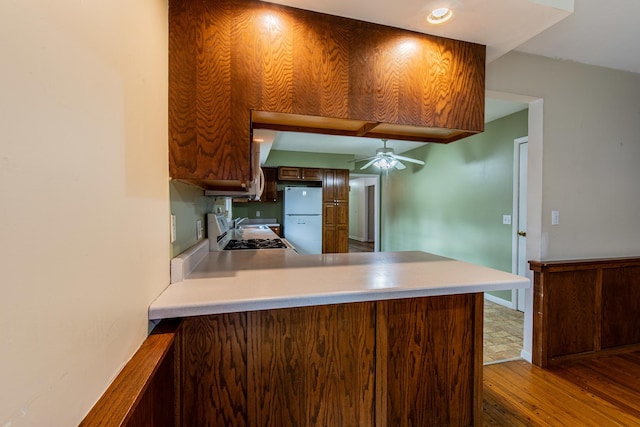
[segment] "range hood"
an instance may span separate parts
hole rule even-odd
[[[209,180],[201,187],[206,189],[205,196],[213,196],[241,198],[245,198],[249,200],[260,200],[264,189],[265,181],[264,173],[260,165],[260,144],[254,142],[252,145],[252,163],[253,179],[247,183],[235,180]]]
[[[205,193],[205,196],[233,197],[236,198],[245,198],[249,200],[259,200],[262,194],[262,191],[264,187],[264,176],[261,168],[259,170],[259,176],[252,181],[247,185],[239,181],[223,180],[225,181],[207,181]]]

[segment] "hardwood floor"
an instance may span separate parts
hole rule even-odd
[[[587,361],[576,362],[551,369],[542,369],[520,360],[484,366],[484,379],[483,426],[640,426],[640,351],[621,355],[604,357]]]
[[[374,243],[372,242],[364,242],[352,239],[349,239],[349,251],[350,253],[357,252],[374,252]]]

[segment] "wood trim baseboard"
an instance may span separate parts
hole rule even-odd
[[[177,331],[180,325],[180,319],[162,320],[151,333],[89,412],[79,425],[83,427],[106,426],[128,426],[138,425],[139,420],[157,420],[153,425],[173,425],[175,413],[174,364],[174,342]]]

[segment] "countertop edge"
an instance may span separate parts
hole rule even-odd
[[[323,295],[307,295],[298,297],[282,298],[265,298],[242,301],[212,302],[202,302],[190,304],[160,307],[149,306],[149,320],[153,320],[240,312],[324,305],[341,304],[409,298],[415,298],[452,295],[516,289],[530,288],[530,280],[523,277],[521,281],[476,284],[453,287],[449,286],[414,289],[384,290],[377,291],[334,293]]]

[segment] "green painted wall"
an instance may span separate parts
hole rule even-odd
[[[232,207],[233,217],[262,218],[275,218],[278,223],[282,224],[283,211],[282,198],[282,192],[279,192],[277,202],[261,203],[263,202],[234,202]],[[258,210],[260,213],[259,217],[257,214]]]
[[[171,244],[171,257],[176,256],[193,245],[197,242],[196,224],[197,220],[202,220],[202,225],[205,232],[204,236],[206,237],[206,222],[205,213],[211,211],[212,200],[204,196],[204,191],[200,188],[172,180],[169,185],[170,187],[170,202],[171,214],[176,215],[176,241]]]
[[[407,164],[406,170],[390,172],[388,176],[381,179],[381,209],[382,251],[406,250],[421,250],[510,272],[512,267],[512,244],[511,225],[502,225],[502,216],[506,214],[512,215],[513,181],[513,140],[527,135],[527,109],[487,124],[483,133],[447,145],[431,144],[402,154],[427,161],[425,166]],[[511,301],[510,291],[495,293],[495,296]]]

